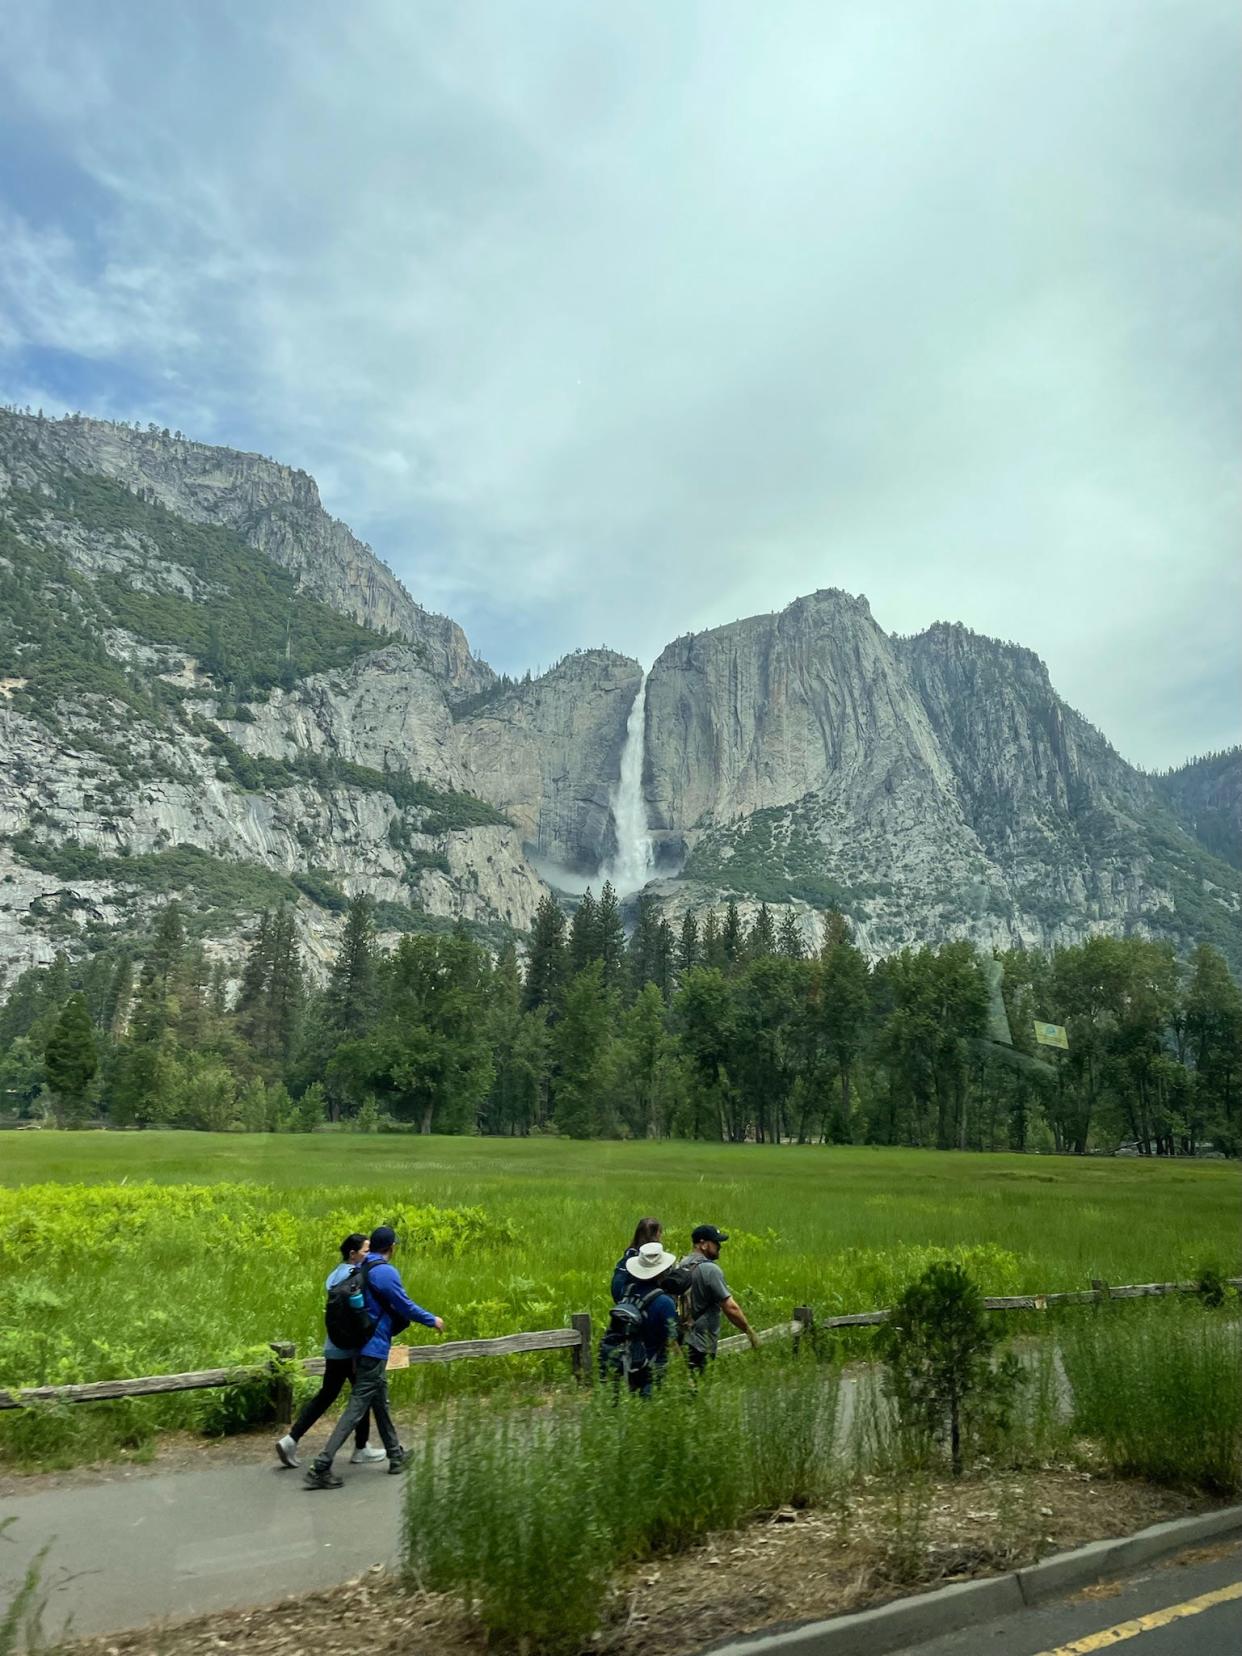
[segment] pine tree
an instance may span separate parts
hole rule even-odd
[[[122,1036],[128,1023],[133,995],[133,966],[129,956],[123,956],[114,968],[103,1010],[103,1027],[106,1033],[115,1040]]]
[[[659,925],[653,903],[646,899],[640,899],[638,921],[628,947],[628,975],[631,995],[637,995],[647,984],[659,982],[660,976],[660,946]]]
[[[377,998],[374,905],[369,895],[361,894],[350,902],[340,949],[331,969],[325,997],[327,1020],[332,1031],[341,1037],[350,1038],[364,1034],[372,1022]]]
[[[185,945],[185,933],[180,907],[175,900],[168,903],[161,911],[157,920],[154,940],[149,956],[160,982],[161,989],[167,994],[170,981],[180,962]]]
[[[736,902],[731,898],[726,909],[725,918],[721,933],[721,946],[726,963],[731,967],[739,962],[743,953],[743,929]]]
[[[676,964],[678,975],[684,975],[700,963],[700,946],[699,929],[696,915],[693,910],[688,910],[683,918],[678,945]]]
[[[609,1052],[609,996],[603,982],[603,963],[596,961],[571,981],[565,992],[563,1014],[552,1036],[557,1073],[554,1110],[555,1123],[561,1132],[578,1139],[596,1136],[604,1126],[600,1104]]]
[[[566,978],[567,966],[564,913],[551,895],[547,894],[541,898],[536,910],[526,965],[525,1004],[528,1011],[547,1006],[551,1015],[555,1015]]]
[[[601,957],[601,937],[599,917],[599,907],[589,886],[575,911],[570,927],[569,944],[569,963],[574,974],[581,972],[593,961]]]
[[[657,929],[655,955],[656,962],[653,980],[659,989],[666,1004],[671,1001],[675,986],[676,939],[667,918],[661,917]]]
[[[602,983],[606,993],[619,990],[623,978],[625,959],[625,936],[617,894],[611,883],[607,880],[602,889],[598,907],[598,918],[600,942],[599,957],[602,968]]]
[[[712,969],[722,970],[727,963],[720,931],[718,918],[715,909],[710,909],[702,925],[699,964]]]
[[[786,908],[779,930],[778,943],[779,952],[785,959],[799,960],[805,958],[805,946],[795,912],[792,908]]]
[[[57,1115],[62,1126],[79,1124],[85,1115],[87,1089],[98,1068],[98,1058],[91,1021],[84,996],[80,992],[72,995],[65,1004],[45,1050],[44,1061],[48,1083],[57,1099]]]
[[[777,953],[776,936],[774,924],[766,903],[762,903],[750,929],[746,942],[746,954],[751,960],[771,957]]]

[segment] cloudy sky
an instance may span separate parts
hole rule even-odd
[[[1135,761],[1157,767],[1242,738],[1239,329],[1242,13],[1234,0],[451,0],[184,0],[0,0],[0,400],[149,420],[300,464],[317,475],[326,504],[372,542],[425,605],[452,613],[497,668],[539,667],[576,645],[609,644],[648,661],[674,635],[776,607],[821,585],[865,592],[881,625],[905,633],[950,618],[1042,653],[1061,692]]]

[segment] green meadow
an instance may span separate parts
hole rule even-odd
[[[1240,1272],[1239,1169],[1231,1164],[942,1153],[889,1149],[355,1135],[70,1134],[45,1131],[0,1136],[0,1386],[64,1383],[229,1364],[253,1357],[275,1339],[295,1340],[300,1354],[316,1354],[321,1337],[322,1285],[342,1233],[390,1221],[404,1238],[397,1259],[413,1298],[445,1318],[447,1339],[562,1326],[574,1311],[604,1316],[610,1270],[641,1214],[659,1215],[674,1248],[687,1248],[692,1225],[709,1220],[731,1233],[723,1255],[731,1286],[756,1326],[783,1320],[798,1302],[825,1314],[884,1306],[935,1257],[960,1260],[988,1294],[1085,1287],[1094,1276],[1116,1283],[1194,1276],[1207,1261]],[[235,1393],[211,1393],[0,1416],[0,1453],[12,1459],[76,1458],[122,1442],[140,1443],[161,1423],[227,1430],[245,1410]],[[399,1402],[459,1388],[564,1374],[568,1362],[560,1355],[419,1369],[396,1377]]]

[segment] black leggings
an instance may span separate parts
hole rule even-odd
[[[290,1429],[290,1436],[296,1441],[300,1440],[310,1428],[336,1400],[347,1382],[352,1386],[355,1372],[355,1359],[325,1358],[325,1369],[320,1390],[306,1402]],[[368,1445],[370,1417],[369,1411],[359,1419],[355,1429],[355,1448],[360,1449]]]

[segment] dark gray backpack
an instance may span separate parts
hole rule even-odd
[[[613,1305],[608,1333],[605,1341],[611,1365],[627,1375],[643,1371],[651,1364],[643,1336],[643,1327],[648,1308],[665,1289],[662,1284],[642,1292],[639,1283],[634,1288]]]

